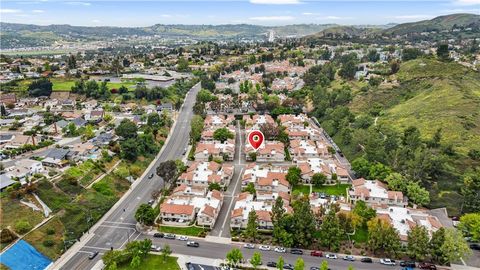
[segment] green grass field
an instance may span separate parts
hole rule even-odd
[[[160,232],[177,234],[181,235],[196,236],[200,236],[198,235],[205,231],[207,231],[202,228],[196,227],[190,226],[192,227],[180,227],[164,226],[160,226],[159,230]]]
[[[337,185],[332,185],[327,186],[327,185],[320,187],[313,187],[312,190],[314,192],[323,192],[330,195],[342,196],[346,196],[346,189],[350,187],[350,185],[348,184],[341,184]],[[310,190],[310,186],[308,185],[297,185],[293,187],[293,192],[298,191],[304,194],[309,194]]]
[[[118,266],[118,270],[134,270],[138,269],[147,270],[159,270],[157,269],[166,270],[179,270],[181,269],[179,265],[178,266],[177,258],[175,257],[169,257],[168,256],[166,260],[163,260],[163,257],[159,255],[148,254],[144,260],[142,262],[138,268],[134,268],[129,265],[124,265]]]
[[[20,203],[20,201],[16,199],[12,199],[8,196],[6,196],[1,198],[0,225],[1,229],[11,226],[13,230],[15,227],[15,223],[21,220],[25,220],[29,222],[32,227],[33,227],[42,221],[44,217],[41,211],[35,211],[29,207]]]

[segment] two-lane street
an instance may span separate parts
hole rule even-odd
[[[112,247],[116,249],[122,248],[128,241],[139,237],[141,234],[135,231],[135,220],[134,215],[136,210],[140,204],[148,202],[151,198],[152,191],[160,189],[163,185],[162,180],[156,176],[152,180],[145,177],[136,180],[139,181],[126,196],[119,201],[106,215],[106,217],[96,229],[89,231],[95,235],[86,243],[82,243],[82,248],[62,265],[60,269],[70,270],[75,269],[90,269],[102,256],[98,256],[93,260],[88,260],[88,254],[96,249],[101,252],[108,250]],[[185,98],[184,104],[180,111],[173,130],[170,135],[159,156],[155,161],[155,165],[149,167],[149,171],[145,172],[143,176],[155,174],[158,164],[167,160],[172,160],[181,158],[185,148],[188,144],[190,129],[190,122],[193,115],[192,109],[195,102],[197,93],[200,89],[200,84],[196,84],[189,92]]]

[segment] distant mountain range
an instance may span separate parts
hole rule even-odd
[[[1,49],[44,46],[50,45],[58,41],[70,41],[75,42],[86,41],[103,40],[117,37],[150,36],[158,35],[165,38],[191,38],[209,40],[261,39],[267,37],[270,31],[274,31],[276,37],[293,37],[335,35],[346,34],[350,36],[358,36],[370,33],[398,35],[435,30],[449,30],[456,27],[480,27],[480,16],[472,14],[454,14],[435,18],[431,20],[400,24],[343,26],[334,24],[302,24],[270,27],[266,26],[243,24],[213,25],[166,25],[158,24],[147,27],[91,27],[64,25],[54,25],[44,26],[28,24],[0,23],[1,33]]]

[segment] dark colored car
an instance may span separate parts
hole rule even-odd
[[[437,269],[435,265],[430,263],[424,262],[421,263],[417,266],[421,269],[437,270],[435,269]]]
[[[360,261],[364,263],[373,263],[373,260],[371,258],[365,257],[366,258],[362,258]]]
[[[275,262],[268,262],[267,265],[269,267],[277,267],[277,263]]]
[[[94,259],[98,254],[100,252],[97,251],[95,251],[91,253],[88,257],[90,260]]]
[[[163,238],[164,237],[164,233],[154,233],[153,237],[158,238]]]
[[[400,261],[400,266],[405,267],[414,268],[416,267],[416,263],[413,261]]]
[[[480,243],[474,243],[469,245],[471,249],[476,250],[480,250]]]
[[[199,247],[199,243],[194,241],[188,241],[187,244],[187,246],[191,247],[195,247],[195,248]]]
[[[312,250],[314,251],[311,251],[310,255],[312,256],[319,257],[323,257],[323,253],[322,252],[317,250]]]
[[[154,175],[153,173],[149,175],[148,178],[151,179],[155,176]]]
[[[176,235],[174,234],[165,234],[164,237],[166,239],[176,239]]]
[[[303,251],[299,249],[291,249],[290,252],[291,254],[302,255],[303,255]]]

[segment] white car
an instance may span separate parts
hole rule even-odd
[[[179,235],[178,240],[183,241],[187,241],[189,238],[186,236],[180,236]]]
[[[282,247],[277,247],[273,250],[276,252],[281,253],[286,253],[286,249]]]
[[[337,255],[335,254],[326,254],[325,257],[329,259],[337,259]]]
[[[250,243],[246,243],[244,246],[244,248],[251,249],[255,249],[255,245]]]
[[[266,245],[261,245],[259,248],[260,250],[265,251],[269,251],[271,249],[270,246]]]
[[[394,263],[396,262],[388,258],[382,258],[384,259],[380,259],[380,263],[384,265],[395,266],[396,264]]]

